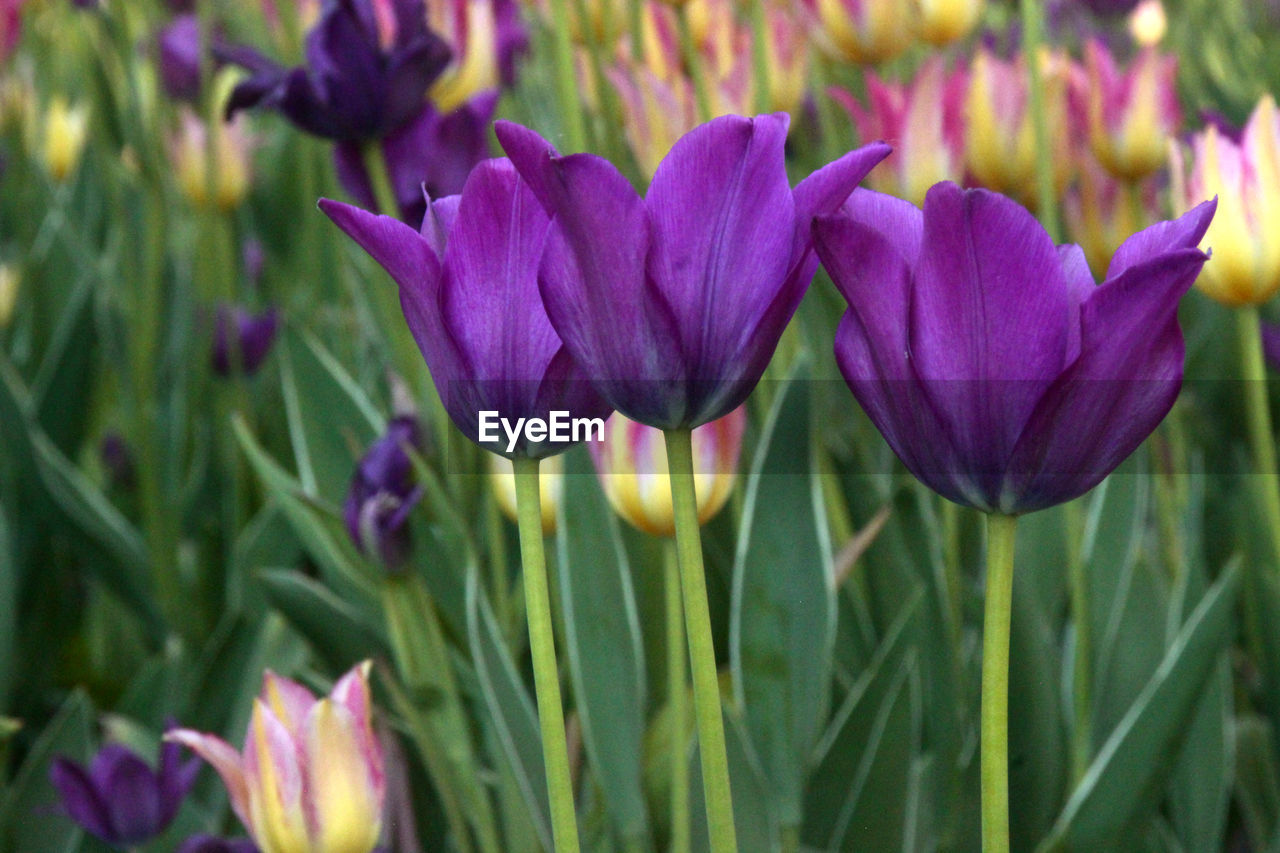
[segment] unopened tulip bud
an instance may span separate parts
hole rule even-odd
[[[216,374],[225,378],[234,374],[251,375],[257,371],[269,353],[276,335],[279,317],[274,307],[256,315],[241,306],[221,306],[216,312],[211,365]]]
[[[1155,46],[1162,41],[1167,31],[1167,16],[1161,0],[1142,0],[1129,16],[1129,32],[1137,45],[1146,47]]]
[[[226,786],[233,810],[264,853],[291,851],[323,851],[327,853],[371,853],[380,837],[386,784],[383,752],[372,725],[372,703],[368,681],[369,662],[354,667],[335,684],[328,696],[318,699],[302,685],[268,671],[254,707],[242,754],[217,736],[186,729],[173,731],[165,738],[188,746],[215,768]]]
[[[1172,195],[1176,209],[1184,209],[1201,200],[1218,197],[1218,212],[1201,245],[1212,248],[1212,258],[1197,281],[1197,286],[1211,297],[1229,306],[1258,305],[1270,299],[1280,288],[1280,166],[1280,116],[1269,94],[1256,106],[1237,145],[1211,125],[1193,137],[1189,164],[1180,146],[1172,146]]]
[[[615,511],[634,526],[652,535],[669,537],[674,535],[674,519],[663,431],[630,420],[615,412],[605,423],[604,441],[591,443],[589,448],[604,491]],[[731,493],[736,476],[746,418],[745,407],[739,407],[723,417],[695,428],[692,433],[695,486],[699,523],[706,523],[723,507]]]
[[[552,456],[541,461],[539,473],[539,484],[542,532],[547,536],[553,535],[557,528],[559,502],[563,493],[563,456]],[[513,523],[517,522],[517,516],[514,467],[509,459],[490,453],[491,465],[490,480],[497,503],[502,511]]]
[[[915,27],[910,4],[901,0],[809,0],[814,4],[822,35],[829,48],[844,59],[863,64],[877,64],[893,59],[907,50],[915,40]]]
[[[1099,162],[1115,177],[1128,181],[1137,181],[1158,171],[1166,161],[1169,142],[1181,126],[1181,114],[1175,85],[1176,59],[1173,55],[1163,55],[1150,48],[1140,51],[1128,70],[1121,73],[1107,48],[1100,41],[1092,40],[1086,48],[1087,88],[1090,145]]]
[[[922,40],[933,46],[945,46],[962,38],[971,32],[981,16],[985,0],[914,0],[919,35]]]
[[[371,445],[357,466],[343,508],[344,521],[349,535],[362,553],[376,557],[388,571],[395,572],[404,566],[411,552],[410,515],[423,493],[417,481],[409,451],[422,452],[421,429],[413,416],[401,416],[389,421],[385,434]]]
[[[49,173],[56,182],[63,183],[69,178],[79,164],[87,139],[89,115],[87,105],[71,105],[63,96],[53,96],[45,112],[42,144],[40,150],[40,155]]]
[[[170,139],[170,152],[177,184],[184,196],[197,208],[212,208],[225,212],[233,210],[245,197],[250,186],[253,143],[243,116],[239,114],[229,122],[219,122],[213,128],[211,137],[206,122],[185,106],[179,113],[179,129]],[[212,163],[214,169],[211,181],[208,172],[210,143],[214,146]]]

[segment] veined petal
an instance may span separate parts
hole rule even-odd
[[[776,294],[790,265],[794,228],[794,202],[784,167],[784,148],[789,120],[785,113],[750,119],[727,115],[700,126],[680,139],[659,165],[644,201],[652,231],[647,272],[676,317],[684,354],[699,380],[728,379],[736,370],[732,361],[738,334],[763,313]]]
[[[1006,197],[982,190],[963,190],[951,183],[936,184],[926,196],[923,237],[912,302],[910,344],[916,370],[971,474],[982,482],[981,492],[994,495],[1014,445],[1043,391],[1066,367],[1072,309],[1056,248],[1039,222],[1024,208]]]
[[[1191,287],[1207,256],[1197,249],[1180,249],[1133,267],[1099,287],[1081,310],[1082,339],[1080,357],[1045,393],[1017,445],[1004,486],[1000,509],[1006,512],[1027,512],[1074,498],[1095,486],[1140,444],[1168,413],[1181,387],[1184,346],[1176,315],[1178,300]]]
[[[795,205],[796,229],[792,251],[793,264],[800,262],[808,249],[813,218],[833,213],[842,206],[872,169],[892,152],[892,147],[884,142],[875,142],[854,150],[813,172],[798,183],[793,191]]]
[[[220,738],[188,729],[175,729],[165,734],[165,740],[181,744],[189,748],[211,765],[221,778],[227,790],[232,808],[236,815],[246,827],[250,827],[248,800],[248,791],[241,754]]]
[[[1217,198],[1201,203],[1175,220],[1158,222],[1126,239],[1116,251],[1107,271],[1106,280],[1114,279],[1129,269],[1165,253],[1198,246],[1206,233],[1217,209]]]
[[[303,754],[285,727],[260,699],[256,699],[245,746],[244,771],[248,794],[249,829],[259,846],[274,853],[311,853],[309,824],[303,798],[305,769],[302,765]]]
[[[305,738],[307,785],[317,822],[314,850],[348,853],[368,853],[378,841],[381,827],[382,799],[369,765],[367,753],[360,741],[357,722],[346,706],[326,697],[317,703],[307,720]]]

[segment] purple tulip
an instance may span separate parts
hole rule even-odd
[[[192,13],[176,17],[158,32],[157,39],[158,67],[162,84],[167,94],[175,100],[193,102],[198,98],[201,79],[200,31],[198,17]]]
[[[123,847],[144,843],[160,834],[173,820],[183,800],[193,784],[201,762],[195,758],[180,763],[181,747],[175,743],[166,743],[161,747],[159,768],[154,771],[135,753],[120,744],[109,744],[100,750],[88,768],[63,757],[56,758],[50,768],[50,780],[59,792],[63,807],[69,817],[91,834],[108,844]]]
[[[235,88],[228,104],[228,116],[244,108],[261,106],[278,110],[299,128],[314,135],[335,140],[367,141],[382,138],[419,115],[428,88],[449,62],[450,51],[446,43],[428,28],[423,0],[326,0],[320,18],[306,37],[307,66],[287,69],[247,46],[219,48],[219,56],[248,70],[251,76]]]
[[[945,498],[989,512],[1017,515],[1070,500],[1094,487],[1143,441],[1169,411],[1182,385],[1184,345],[1176,314],[1179,299],[1191,286],[1208,256],[1196,249],[1214,213],[1216,202],[1205,202],[1176,221],[1159,223],[1129,238],[1115,253],[1104,282],[1096,287],[1079,246],[1056,247],[1031,213],[1003,195],[941,183],[928,192],[923,211],[904,201],[868,191],[855,192],[837,214],[815,220],[816,251],[850,305],[836,333],[836,359],[855,396],[910,472]]]
[[[382,139],[382,147],[391,183],[398,201],[400,218],[416,228],[421,224],[426,208],[425,195],[435,198],[460,194],[472,169],[490,156],[488,128],[497,105],[498,91],[489,91],[473,98],[451,113],[442,116],[431,104],[426,104],[416,119]],[[342,187],[362,206],[376,210],[377,205],[359,143],[341,142],[335,149],[336,170]]]
[[[343,508],[344,521],[350,536],[362,553],[376,555],[389,570],[398,570],[409,557],[411,545],[408,520],[412,510],[422,496],[407,449],[422,452],[420,427],[412,416],[400,416],[389,422],[386,434],[374,442],[357,465]]]
[[[217,837],[205,834],[199,834],[186,839],[178,849],[178,853],[259,853],[259,849],[251,840],[239,838],[232,839]]]
[[[881,142],[858,149],[807,177],[793,190],[789,185],[783,160],[789,117],[782,113],[756,117],[724,116],[696,128],[677,141],[658,168],[644,198],[609,161],[587,153],[561,157],[548,142],[529,129],[509,122],[497,122],[498,139],[547,211],[555,218],[538,278],[548,317],[567,349],[609,404],[633,420],[660,428],[689,428],[717,419],[740,405],[757,383],[818,266],[809,232],[813,215],[832,212],[891,148]]]
[[[491,411],[513,424],[520,418],[549,420],[551,411],[567,411],[575,418],[604,417],[609,411],[593,391],[549,321],[538,292],[538,268],[551,221],[508,160],[488,160],[472,171],[461,194],[432,202],[419,232],[397,220],[324,199],[321,210],[386,268],[399,285],[403,312],[453,421],[466,436],[484,448],[508,457],[542,457],[566,450],[571,443],[532,438],[523,430],[513,443],[499,433],[498,440],[481,441],[480,412]]]
[[[1261,322],[1261,335],[1265,359],[1273,369],[1280,370],[1280,324]]]
[[[270,308],[260,314],[253,314],[241,306],[222,306],[217,310],[216,315],[211,363],[215,373],[225,378],[237,372],[247,376],[256,372],[266,358],[274,341],[278,325],[278,314],[275,308]],[[236,337],[236,349],[233,353],[230,337],[232,326]]]

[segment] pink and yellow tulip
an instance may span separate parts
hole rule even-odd
[[[1170,140],[1176,135],[1182,120],[1175,84],[1177,57],[1148,48],[1142,49],[1126,71],[1121,71],[1108,49],[1096,39],[1086,46],[1087,89],[1085,94],[1090,146],[1099,163],[1117,178],[1127,181],[1137,181],[1154,173],[1164,165]]]
[[[368,680],[369,662],[354,667],[335,684],[328,696],[317,700],[304,686],[267,671],[261,693],[255,702],[242,754],[218,737],[186,729],[173,730],[166,738],[186,745],[210,763],[223,779],[233,809],[263,853],[369,853],[379,840],[385,791],[383,752],[372,727],[372,709]]]

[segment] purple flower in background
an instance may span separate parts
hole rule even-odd
[[[199,758],[180,761],[181,747],[174,742],[161,746],[159,767],[154,771],[134,752],[119,744],[109,744],[99,751],[88,768],[63,757],[55,758],[50,769],[50,780],[59,793],[63,807],[69,817],[91,834],[108,844],[119,847],[133,846],[154,838],[170,824],[194,781],[200,766]]]
[[[117,488],[130,489],[136,484],[136,468],[132,451],[123,437],[118,432],[110,431],[102,438],[99,449],[101,462],[109,475],[111,484]]]
[[[700,126],[678,140],[659,166],[643,199],[611,162],[590,154],[559,155],[547,141],[523,126],[498,121],[498,139],[547,212],[555,217],[539,273],[540,293],[552,325],[569,352],[607,401],[630,419],[659,428],[691,428],[723,416],[743,402],[758,381],[809,284],[818,262],[811,249],[810,225],[814,215],[834,211],[890,149],[882,143],[865,146],[810,175],[792,190],[783,163],[789,116],[781,113],[751,118],[727,115]]]
[[[389,421],[385,435],[374,442],[357,465],[343,508],[344,521],[349,534],[362,553],[377,556],[389,570],[399,569],[409,557],[411,545],[408,521],[411,511],[422,496],[422,488],[417,485],[412,463],[406,449],[422,450],[420,427],[412,416],[401,416]]]
[[[1280,324],[1261,322],[1261,332],[1264,354],[1267,361],[1273,369],[1280,370]]]
[[[241,306],[220,306],[216,313],[211,363],[214,371],[219,376],[228,377],[237,372],[247,376],[256,372],[270,351],[278,328],[278,313],[274,307],[256,315]],[[231,335],[234,329],[234,352]]]
[[[416,228],[421,224],[426,208],[426,196],[437,198],[460,194],[472,169],[490,156],[488,129],[497,105],[498,92],[491,91],[476,96],[453,112],[443,115],[431,104],[426,104],[420,114],[408,124],[386,136],[381,143],[391,183],[398,201],[400,218]],[[336,171],[342,187],[361,205],[370,209],[377,208],[360,145],[354,142],[341,142],[335,148]]]
[[[432,202],[419,232],[399,221],[328,200],[320,201],[321,209],[380,263],[398,284],[405,316],[452,420],[467,437],[488,450],[509,457],[545,457],[566,450],[571,443],[550,440],[533,441],[523,429],[516,441],[509,441],[495,423],[496,438],[482,440],[480,411],[493,411],[514,424],[519,417],[548,419],[551,411],[569,411],[574,418],[604,417],[608,412],[554,330],[539,297],[538,268],[551,221],[531,191],[507,160],[488,160],[473,170],[461,194]]]
[[[909,203],[865,190],[853,194],[838,213],[815,220],[816,250],[849,305],[836,334],[836,360],[853,393],[907,468],[926,485],[952,501],[989,512],[1020,514],[1070,500],[1095,486],[1136,448],[1167,414],[1182,386],[1184,345],[1176,314],[1179,299],[1191,286],[1208,256],[1197,249],[1217,205],[1207,201],[1174,222],[1161,222],[1131,237],[1115,252],[1103,284],[1096,286],[1079,246],[1056,247],[1031,213],[1003,195],[941,183],[928,192],[923,212]]]
[[[186,839],[178,849],[177,853],[259,853],[259,849],[251,840],[240,838],[224,838],[203,834],[199,834]]]
[[[225,60],[245,67],[251,76],[235,88],[228,104],[228,116],[247,107],[275,108],[303,131],[334,140],[367,141],[384,137],[420,114],[428,88],[448,63],[451,53],[446,43],[428,29],[422,0],[326,0],[319,20],[306,38],[306,66],[288,69],[248,47],[223,47],[217,52]]]
[[[158,67],[162,84],[167,94],[175,100],[193,102],[198,98],[201,80],[200,33],[199,20],[195,14],[185,14],[177,17],[158,32],[157,39]]]

